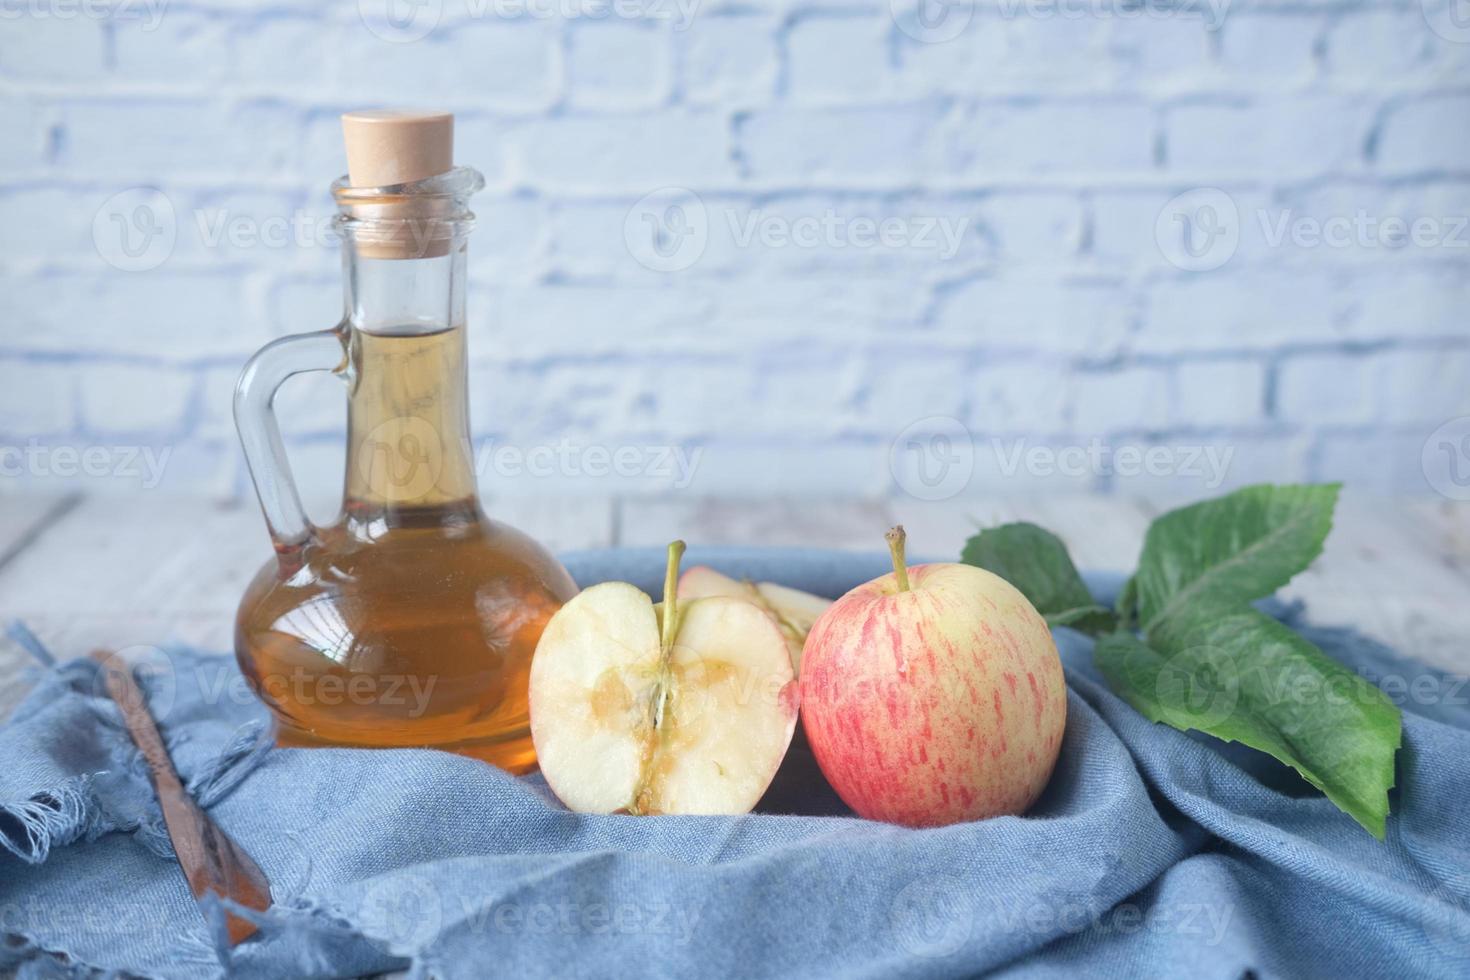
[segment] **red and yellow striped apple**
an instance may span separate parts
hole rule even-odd
[[[800,676],[803,726],[821,769],[837,793],[859,816],[916,827],[941,825],[1025,811],[1042,792],[1054,767],[1065,727],[1066,689],[1057,649],[1045,620],[1017,589],[989,571],[963,564],[904,565],[902,527],[888,532],[896,570],[849,591],[815,622],[805,645]]]

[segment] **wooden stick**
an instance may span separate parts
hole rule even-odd
[[[167,831],[189,886],[197,901],[209,892],[245,907],[264,911],[271,905],[268,879],[252,859],[211,820],[186,791],[172,763],[143,692],[134,676],[132,667],[107,650],[95,650],[92,655],[103,675],[109,696],[118,705],[129,734],[147,762],[161,806]],[[226,922],[230,945],[234,946],[257,931],[258,926],[226,909]]]

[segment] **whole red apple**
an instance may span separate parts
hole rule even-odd
[[[837,793],[859,816],[917,827],[942,825],[1025,811],[1041,793],[1053,769],[1065,727],[1066,689],[1057,649],[1045,620],[1018,590],[989,571],[963,564],[904,565],[902,527],[888,532],[896,570],[856,588],[838,600],[814,623],[805,646],[800,681],[803,725],[821,769]]]

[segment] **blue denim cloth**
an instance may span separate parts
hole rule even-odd
[[[341,976],[404,968],[447,977],[635,975],[966,976],[989,970],[1017,976],[1198,976],[1470,976],[1470,715],[1466,688],[1351,633],[1296,624],[1332,653],[1382,683],[1407,712],[1387,840],[1380,844],[1287,769],[1256,753],[1149,723],[1101,685],[1084,638],[1059,631],[1070,688],[1067,734],[1050,788],[1028,815],[918,832],[851,818],[821,779],[807,750],[797,745],[758,814],[735,818],[578,816],[561,808],[538,777],[515,778],[472,760],[430,751],[274,750],[263,742],[263,709],[245,694],[232,662],[176,650],[149,688],[179,770],[217,820],[270,875],[277,903],[258,936],[226,954],[216,947],[173,859],[147,782],[110,706],[93,695],[93,666],[78,661],[50,670],[0,736],[0,913],[5,939],[0,961],[37,977],[95,968],[158,976]],[[725,549],[691,553],[688,560],[833,596],[887,569],[886,556]],[[584,552],[566,559],[579,583],[624,577],[654,591],[662,576],[663,551]]]

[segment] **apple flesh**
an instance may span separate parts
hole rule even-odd
[[[706,566],[696,566],[687,570],[678,581],[678,593],[681,599],[722,596],[744,599],[757,605],[770,615],[785,636],[794,672],[799,674],[804,645],[812,625],[832,604],[831,600],[775,583],[767,582],[754,583],[735,579]]]
[[[784,636],[768,614],[752,603],[723,595],[681,601],[674,586],[681,543],[671,546],[665,603],[657,606],[648,595],[626,582],[603,583],[582,591],[549,619],[531,663],[529,685],[531,731],[542,773],[558,798],[575,812],[735,814],[751,810],[771,782],[787,750],[797,721],[799,693]]]
[[[902,528],[889,532],[896,570],[846,593],[814,624],[806,645],[801,678],[803,727],[822,771],[838,794],[860,816],[914,827],[935,826],[1025,811],[1043,790],[1055,764],[1065,727],[1066,689],[1057,649],[1045,620],[1017,589],[987,570],[960,564],[904,565]]]

